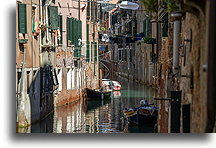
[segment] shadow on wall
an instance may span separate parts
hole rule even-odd
[[[34,126],[35,123],[43,122],[52,121],[52,120],[43,121],[44,118],[48,116],[50,120],[52,117],[53,119],[54,101],[54,92],[58,85],[56,74],[52,66],[48,65],[44,66],[37,69],[33,69],[26,71],[25,79],[27,79],[23,82],[26,83],[26,94],[25,103],[24,103],[26,107],[24,110],[26,118],[30,118],[33,129],[40,129],[44,131],[42,132],[50,132],[50,128],[45,127],[43,128],[36,128],[37,126],[41,126],[44,124],[37,124]],[[26,127],[28,128],[18,128],[18,132],[27,133],[25,132],[30,132],[30,127]],[[48,125],[52,126],[52,124],[46,124],[44,125]],[[30,115],[27,115],[29,111]],[[31,82],[30,84],[28,83]]]
[[[54,92],[57,87],[58,83],[56,73],[52,66],[48,65],[45,66],[40,68],[40,69],[36,75],[36,76],[29,88],[29,94],[31,106],[31,120],[33,124],[36,121],[41,120],[47,116],[47,115],[53,111],[54,107]]]
[[[41,122],[36,123],[31,126],[31,133],[53,133],[53,123],[54,113],[53,111],[47,115]]]

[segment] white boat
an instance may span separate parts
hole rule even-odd
[[[121,84],[117,81],[113,81],[109,79],[102,79],[102,85],[104,89],[105,87],[107,91],[113,90],[116,91],[120,91],[121,89]]]
[[[112,88],[110,84],[111,84],[111,81],[109,80],[103,80],[102,83],[103,90],[104,89],[107,91],[112,91]]]
[[[113,85],[113,90],[116,91],[120,91],[121,89],[121,84],[117,81],[112,81]]]

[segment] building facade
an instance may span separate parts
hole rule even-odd
[[[16,85],[17,123],[19,127],[24,127],[29,125],[42,119],[53,111],[54,107],[71,103],[76,101],[85,96],[85,87],[98,88],[99,83],[98,60],[98,48],[97,33],[98,31],[96,11],[97,13],[97,2],[95,1],[87,2],[51,0],[33,0],[29,1],[21,0],[17,0],[16,35]]]

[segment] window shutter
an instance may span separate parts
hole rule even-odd
[[[90,2],[88,0],[87,5],[87,17],[89,20],[90,14]]]
[[[71,43],[70,34],[70,18],[67,18],[66,23],[67,21],[67,44],[68,46],[70,41]]]
[[[77,43],[78,33],[77,35],[78,31],[78,24],[76,19],[74,19],[73,22],[73,27],[74,25],[73,29],[74,43],[75,48],[74,52],[74,56],[77,57],[78,57],[78,51],[79,53]]]
[[[81,35],[82,31],[82,24],[80,20],[78,20],[78,37],[77,41],[78,47],[78,52],[79,50],[78,55],[79,59],[81,56],[81,46],[79,44],[79,40],[78,39],[81,39],[82,39],[82,33]]]
[[[69,27],[70,31],[70,35],[68,36],[70,36],[71,44],[69,45],[73,45],[74,43],[74,19],[72,18],[71,17],[69,21],[70,25],[70,29]]]
[[[27,33],[27,23],[26,8],[26,4],[18,4],[18,29],[19,33]]]
[[[162,37],[168,37],[168,13],[165,13],[167,14],[163,16],[162,21],[163,22],[162,27]]]
[[[95,61],[97,61],[97,42],[94,42],[94,55],[95,59],[94,57]]]
[[[82,39],[82,21],[80,21],[80,26],[79,24],[80,28],[80,39]]]
[[[90,45],[89,47],[89,41],[87,41],[86,44],[87,44],[86,47],[86,62],[89,62],[90,55],[89,54],[89,49]]]
[[[95,11],[94,18],[95,16],[94,21],[97,21],[97,12],[98,14],[97,8],[97,4],[98,3],[94,2],[94,10],[95,8],[94,13]]]
[[[147,36],[152,36],[152,22],[151,24],[150,19],[148,19],[147,22]]]
[[[112,25],[115,25],[117,22],[117,15],[113,15],[112,18],[113,18],[112,21]]]
[[[94,1],[92,1],[91,4],[91,20],[93,23],[94,20],[95,11],[94,13],[95,10],[94,5]]]
[[[57,30],[58,28],[58,7],[56,6],[49,6],[49,11],[50,25],[52,30]]]
[[[32,32],[35,32],[35,22],[33,16],[32,19]]]
[[[86,24],[86,40],[89,41],[89,24]]]
[[[79,35],[79,28],[80,28],[79,24],[79,20],[76,20],[75,26],[76,24],[75,29],[76,27],[75,34],[76,37],[75,40],[76,47],[78,47],[78,43]]]
[[[58,15],[58,26],[60,31],[60,35],[61,35],[60,39],[58,39],[58,44],[62,44],[62,15]]]
[[[148,36],[147,35],[146,26],[146,20],[144,20],[143,23],[143,29],[144,37]]]

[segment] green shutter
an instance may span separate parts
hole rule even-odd
[[[32,32],[35,32],[35,22],[33,16],[32,19]]]
[[[168,37],[168,12],[162,19],[163,22],[162,27],[162,37]]]
[[[87,41],[86,44],[87,44],[86,47],[86,62],[89,62],[89,57],[90,59],[89,53],[89,49],[90,45],[89,47],[89,41]]]
[[[82,21],[80,21],[80,39],[82,39]]]
[[[97,42],[94,42],[94,55],[95,59],[94,57],[95,61],[97,61]]]
[[[74,43],[75,48],[74,52],[74,56],[78,58],[79,56],[80,58],[80,48],[78,46],[79,30],[80,25],[79,27],[79,21],[77,19],[73,19],[73,27],[74,25],[73,29]]]
[[[94,5],[94,1],[92,1],[91,4],[91,20],[93,23],[94,20],[95,11],[94,13],[95,10]]]
[[[86,24],[86,40],[89,41],[89,24]]]
[[[27,23],[26,8],[26,4],[18,4],[18,29],[19,33],[27,33]]]
[[[59,40],[58,38],[58,44],[62,44],[62,15],[58,15],[58,25],[61,37],[60,38]]]
[[[50,25],[52,30],[57,30],[58,28],[58,7],[56,6],[49,6],[49,17]]]
[[[79,40],[78,39],[82,39],[82,21],[81,20],[77,20],[77,23],[78,27],[77,25],[78,31],[77,29],[77,40],[78,54],[79,59],[81,56],[81,46],[79,46],[78,42],[79,44]]]
[[[87,18],[91,17],[90,16],[90,2],[88,0],[87,5]]]
[[[148,36],[147,35],[146,26],[146,20],[144,20],[143,23],[143,29],[144,37]]]
[[[70,24],[70,29],[69,27],[70,31],[70,35],[68,36],[70,36],[71,44],[69,45],[73,45],[74,43],[74,18],[70,18],[69,22]]]
[[[70,18],[67,18],[66,23],[67,21],[67,45],[69,45],[69,41],[71,41],[70,36]]]
[[[152,36],[152,22],[151,24],[150,19],[148,19],[147,22],[147,36]]]
[[[74,19],[74,29],[73,33],[74,37],[74,44],[77,49],[77,32],[78,28],[77,25],[78,27],[77,21],[78,20]]]
[[[94,18],[95,16],[94,21],[97,21],[97,12],[98,14],[97,8],[97,4],[98,3],[94,2],[94,10],[95,8],[94,12],[95,12]]]

